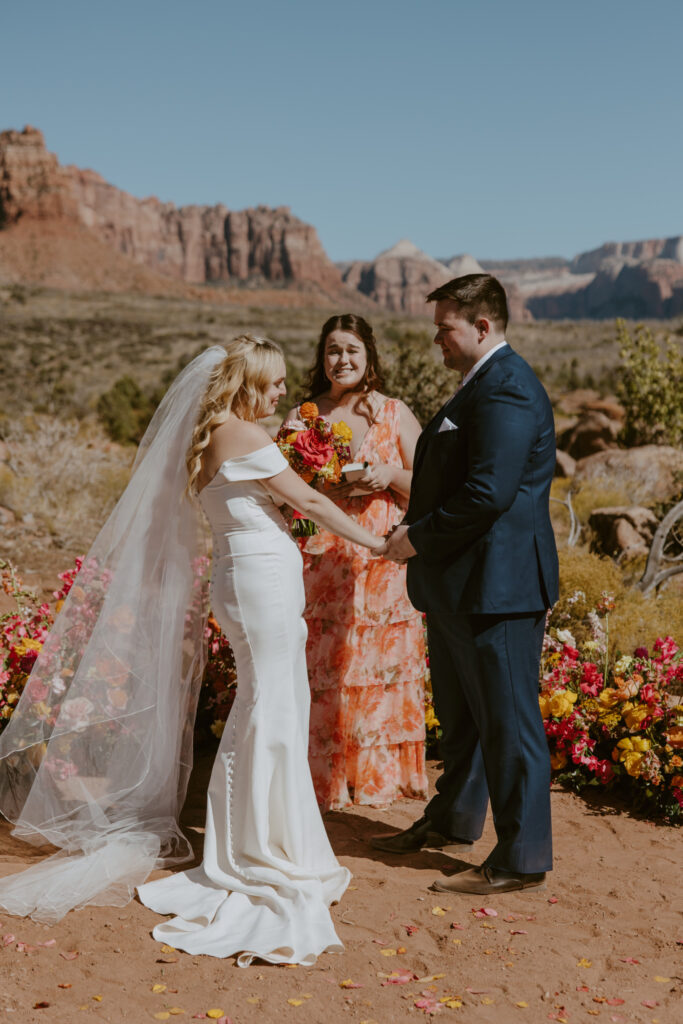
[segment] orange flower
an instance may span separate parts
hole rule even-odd
[[[319,414],[318,406],[312,402],[304,402],[300,407],[299,412],[302,419],[307,422],[316,419]]]
[[[679,788],[683,788],[683,775],[676,775],[671,777],[671,785]]]
[[[683,725],[678,725],[670,728],[665,735],[669,745],[675,749],[683,749]]]

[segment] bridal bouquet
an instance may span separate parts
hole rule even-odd
[[[304,402],[299,410],[303,428],[283,425],[275,439],[278,447],[296,473],[312,485],[337,483],[341,480],[343,468],[350,460],[349,444],[353,431],[342,421],[330,425],[319,413],[318,407],[312,402]],[[316,524],[304,518],[295,510],[291,528],[293,536],[300,537],[310,536],[318,532]]]

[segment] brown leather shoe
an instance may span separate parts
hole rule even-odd
[[[472,845],[471,841],[447,837],[436,831],[429,819],[423,817],[406,829],[395,834],[372,836],[369,843],[373,848],[396,854],[403,854],[417,851],[425,847],[441,849],[453,849]]]
[[[502,871],[485,864],[479,867],[467,870],[450,877],[436,880],[429,888],[434,891],[453,893],[465,893],[481,895],[493,895],[500,893],[523,890],[545,891],[545,873],[518,873]]]

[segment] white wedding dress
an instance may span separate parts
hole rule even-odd
[[[137,887],[141,901],[156,912],[176,916],[154,927],[154,938],[195,955],[236,956],[243,967],[255,957],[274,963],[312,964],[321,952],[343,950],[327,908],[341,897],[352,876],[334,857],[318,809],[307,760],[309,695],[305,651],[304,596],[301,555],[281,515],[261,481],[282,472],[288,465],[274,443],[247,455],[227,460],[199,497],[213,532],[212,610],[234,651],[238,680],[237,693],[216,758],[209,786],[203,863],[199,866]]]

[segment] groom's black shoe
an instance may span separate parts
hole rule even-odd
[[[468,869],[449,878],[438,879],[429,887],[432,891],[484,895],[488,896],[506,892],[531,890],[542,891],[546,889],[546,872],[532,873],[507,872],[484,864],[479,867]]]
[[[370,844],[373,848],[392,853],[403,854],[417,851],[424,847],[437,848],[441,849],[451,847],[472,845],[472,841],[447,837],[435,830],[430,820],[424,816],[406,829],[396,834],[373,836],[370,840]]]

